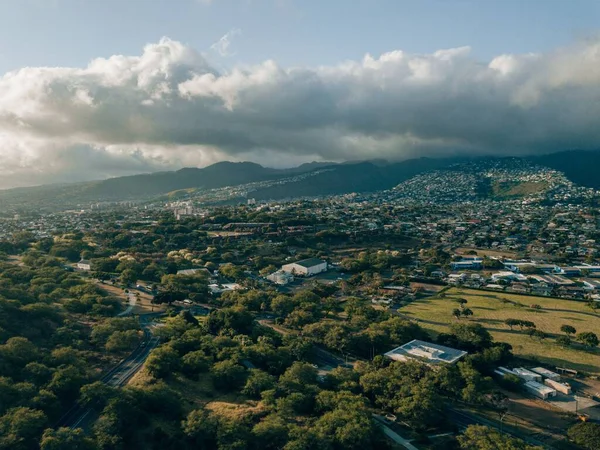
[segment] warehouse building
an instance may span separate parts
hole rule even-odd
[[[294,275],[305,276],[311,276],[327,271],[327,262],[317,258],[309,258],[292,263],[288,264],[282,266],[281,270],[285,272],[290,273]]]
[[[554,381],[560,381],[560,375],[556,373],[542,367],[535,367],[537,368],[533,368],[530,370],[544,377],[545,378],[550,379]]]
[[[531,371],[527,369],[520,367],[522,368],[515,368],[511,371],[520,378],[527,382],[527,381],[531,381],[541,383],[543,377],[539,374]]]
[[[556,390],[557,391],[567,395],[570,395],[572,392],[571,386],[567,383],[563,383],[550,379],[546,379],[544,382],[545,385]]]
[[[545,399],[556,396],[556,390],[550,387],[535,381],[527,381],[524,385],[525,389],[532,394],[537,397],[545,400]]]

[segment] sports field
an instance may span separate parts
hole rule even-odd
[[[592,373],[600,374],[600,349],[586,350],[576,344],[569,348],[563,348],[556,344],[555,339],[561,335],[560,327],[565,324],[575,327],[577,333],[590,331],[600,335],[600,315],[596,313],[583,302],[552,298],[525,296],[500,292],[492,292],[458,288],[451,288],[442,295],[418,300],[398,310],[400,314],[418,321],[421,326],[435,334],[448,331],[450,325],[459,322],[475,322],[485,326],[497,341],[511,344],[515,354],[555,366],[559,366]],[[542,340],[528,336],[526,331],[522,331],[518,326],[511,329],[503,322],[510,318],[525,320],[534,322],[537,329],[546,333],[548,337]],[[453,309],[458,308],[457,298],[464,298],[469,302],[465,305],[475,313],[469,318],[456,319],[452,314]],[[530,308],[533,304],[541,305],[541,309]]]

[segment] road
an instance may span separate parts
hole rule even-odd
[[[404,438],[387,426],[386,419],[382,416],[373,413],[373,416],[377,422],[378,422],[386,436],[398,444],[402,446],[408,450],[420,450],[413,445],[409,441]]]
[[[524,441],[528,444],[550,450],[555,448],[541,440],[551,440],[551,435],[544,433],[530,434],[517,430],[512,427],[505,426],[501,428],[497,423],[479,416],[475,416],[464,411],[449,407],[447,408],[448,416],[452,422],[460,428],[466,428],[470,425],[484,425]]]
[[[140,324],[144,333],[143,341],[133,350],[131,354],[110,370],[103,375],[100,380],[107,385],[117,388],[123,387],[141,368],[152,350],[158,346],[159,342],[159,337],[153,337],[151,331],[152,319],[162,314],[160,313],[140,315]],[[76,403],[57,422],[56,427],[82,428],[89,424],[90,419],[94,416],[92,407],[86,406]]]
[[[118,314],[116,315],[120,317],[130,315],[132,312],[137,302],[137,297],[134,293],[130,292],[127,294],[128,300],[128,306],[125,310]]]

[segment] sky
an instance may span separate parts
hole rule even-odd
[[[0,188],[85,180],[211,164],[221,160],[252,160],[271,167],[285,167],[315,160],[339,161],[376,158],[395,159],[453,154],[516,154],[541,153],[573,148],[600,149],[600,0],[252,0],[0,0]]]

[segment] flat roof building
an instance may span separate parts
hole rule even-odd
[[[550,387],[535,381],[527,381],[524,385],[525,389],[532,394],[537,397],[543,399],[547,399],[547,398],[556,396],[556,390]]]
[[[546,378],[551,380],[558,381],[560,380],[560,375],[556,373],[542,367],[535,367],[537,368],[533,368],[530,370]]]
[[[543,377],[539,374],[535,372],[533,372],[525,368],[519,367],[521,368],[516,368],[512,369],[513,373],[519,377],[520,378],[526,381],[530,381],[541,382]]]
[[[572,394],[572,390],[571,386],[567,383],[563,383],[551,379],[547,379],[543,381],[545,385],[556,390],[557,391],[562,393],[568,395]]]
[[[398,361],[416,360],[431,365],[437,365],[445,363],[449,364],[453,364],[465,356],[467,352],[440,345],[419,340],[413,340],[384,354],[391,359]]]

